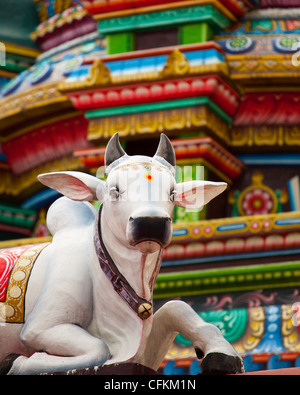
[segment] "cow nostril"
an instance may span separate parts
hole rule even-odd
[[[129,216],[129,226],[128,230],[129,232],[132,245],[135,245],[141,242],[148,241],[155,241],[161,245],[164,246],[168,244],[172,235],[172,227],[171,225],[172,221],[170,217],[165,216],[157,217],[159,216],[152,217],[148,216],[138,217]]]

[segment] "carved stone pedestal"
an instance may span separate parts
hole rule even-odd
[[[116,375],[120,376],[129,375],[159,375],[161,374],[145,366],[135,363],[121,363],[119,364],[115,364],[106,366],[98,367],[97,366],[83,369],[76,369],[62,372],[50,373],[45,375],[98,375],[103,376]]]

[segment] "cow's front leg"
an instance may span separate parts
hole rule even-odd
[[[175,337],[179,333],[186,337],[193,345],[199,359],[203,359],[201,366],[203,373],[242,373],[244,369],[242,360],[230,343],[226,341],[219,329],[215,326],[206,322],[188,305],[181,301],[172,301],[167,303],[158,310],[154,316],[152,329],[147,346],[143,363],[147,366],[157,370],[165,356]]]
[[[41,373],[48,373],[101,365],[110,358],[110,353],[106,344],[101,340],[91,335],[79,326],[70,324],[62,324],[42,331],[38,333],[25,327],[21,335],[21,339],[28,347],[37,351],[29,358],[21,356],[15,360],[8,374],[11,375],[29,375]]]

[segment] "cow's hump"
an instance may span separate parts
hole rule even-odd
[[[97,213],[97,212],[91,203],[85,202],[77,202],[65,197],[62,197],[54,202],[48,211],[47,216],[47,225],[50,232],[53,236],[59,231],[63,229],[70,228],[86,226],[90,224],[94,223]]]

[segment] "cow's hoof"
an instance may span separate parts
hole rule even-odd
[[[2,376],[7,375],[10,370],[11,369],[14,362],[17,358],[21,356],[20,354],[10,354],[1,362],[0,367],[0,376]]]
[[[232,356],[221,353],[210,353],[205,356],[202,362],[201,366],[202,374],[215,374],[213,375],[219,374],[219,375],[244,373],[244,367],[243,362],[241,358],[237,356]]]

